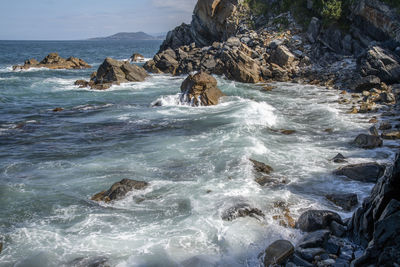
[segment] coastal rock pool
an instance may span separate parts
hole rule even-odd
[[[4,53],[0,58],[0,240],[4,245],[0,258],[0,266],[73,266],[83,261],[107,261],[112,266],[191,266],[195,264],[227,266],[258,266],[260,253],[276,239],[286,239],[296,243],[301,235],[300,231],[282,226],[278,218],[282,213],[277,204],[284,202],[294,219],[309,208],[334,210],[344,217],[352,216],[327,200],[324,195],[334,193],[357,193],[360,203],[373,185],[333,176],[332,172],[341,165],[329,160],[339,153],[345,155],[350,163],[375,161],[386,163],[393,159],[395,153],[386,147],[367,151],[353,147],[350,143],[357,134],[366,132],[370,126],[368,114],[347,114],[351,106],[338,104],[338,92],[328,88],[276,82],[272,91],[263,91],[261,86],[241,84],[217,77],[219,88],[227,95],[214,107],[190,107],[179,103],[179,88],[186,76],[151,75],[144,83],[128,83],[103,91],[80,89],[73,85],[75,80],[89,77],[105,57],[128,58],[135,51],[150,57],[156,52],[159,42],[136,43],[100,42],[0,42]],[[79,56],[95,67],[90,70],[51,70],[41,69],[15,72],[9,67],[33,56],[41,57],[55,50],[63,56]],[[150,184],[145,190],[132,192],[124,199],[106,204],[90,201],[92,195],[125,178],[145,181]],[[225,222],[221,217],[225,210],[243,202],[262,211],[265,219],[247,217]],[[255,180],[251,158],[273,166],[272,176],[285,182],[261,187]],[[162,103],[162,107],[151,107],[155,101]],[[283,134],[281,130],[293,130],[290,135]],[[64,110],[54,112],[58,106]]]

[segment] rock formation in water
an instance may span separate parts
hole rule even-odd
[[[130,192],[134,190],[142,190],[146,188],[149,184],[147,182],[141,181],[137,181],[128,179],[124,179],[119,182],[113,184],[107,191],[103,191],[94,195],[91,199],[95,201],[101,201],[108,202],[116,200],[118,200],[124,197]]]
[[[45,57],[42,61],[39,62],[35,59],[30,59],[25,61],[24,65],[20,66],[19,65],[13,66],[13,70],[26,70],[32,68],[37,68],[60,69],[82,69],[91,68],[91,66],[81,59],[73,57],[69,57],[68,59],[65,59],[59,56],[58,53],[50,53],[49,55]]]
[[[93,73],[90,81],[79,80],[74,83],[81,88],[88,87],[98,90],[105,90],[110,88],[114,84],[118,85],[122,83],[131,82],[139,82],[144,81],[148,74],[143,68],[125,61],[118,61],[111,58],[106,58],[102,64],[98,68],[97,72]]]

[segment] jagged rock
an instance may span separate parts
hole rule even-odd
[[[335,221],[341,224],[343,224],[343,223],[340,216],[336,213],[331,211],[323,210],[308,210],[301,215],[296,223],[296,228],[297,228],[305,232],[309,232],[329,228],[332,221]]]
[[[75,267],[108,267],[112,266],[108,263],[108,258],[104,257],[97,257],[93,258],[81,257],[82,258],[77,258],[68,263],[68,266]]]
[[[369,131],[371,135],[375,136],[379,136],[379,134],[378,129],[374,126],[373,126],[369,128]]]
[[[224,94],[218,89],[217,84],[217,80],[210,75],[204,72],[200,72],[194,75],[189,75],[182,84],[181,87],[182,96],[181,97],[181,102],[187,103],[194,106],[201,106],[217,105],[219,100]]]
[[[228,39],[225,44],[230,47],[239,47],[241,46],[241,42],[239,38],[235,37],[232,37],[228,38]]]
[[[91,200],[98,201],[110,202],[111,201],[118,200],[124,197],[130,192],[134,190],[142,190],[146,188],[149,184],[149,183],[142,181],[137,181],[128,179],[124,179],[112,185],[111,188],[106,191],[103,191],[92,196]]]
[[[274,265],[278,265],[282,264],[292,256],[294,252],[294,247],[290,241],[284,240],[278,240],[274,242],[265,250],[264,262],[264,266],[267,267]]]
[[[373,75],[379,77],[382,81],[388,84],[397,83],[400,79],[400,58],[395,54],[389,50],[378,46],[371,46],[366,52],[360,59],[360,70],[363,76]]]
[[[338,206],[342,208],[347,211],[349,211],[353,209],[354,207],[358,205],[358,199],[357,194],[351,193],[347,193],[349,194],[332,194],[326,195],[326,198]]]
[[[49,55],[44,58],[41,62],[36,61],[38,60],[32,59],[26,60],[24,65],[22,66],[13,66],[13,70],[24,70],[32,68],[37,68],[60,69],[82,69],[91,68],[91,66],[84,61],[84,60],[73,57],[69,57],[68,59],[65,59],[59,56],[58,53],[50,53]]]
[[[144,58],[145,60],[144,56],[138,53],[134,53],[130,58],[130,61],[133,62],[144,62]]]
[[[271,166],[267,165],[264,163],[257,161],[253,159],[248,159],[252,162],[254,170],[257,172],[266,174],[270,174],[273,170],[273,168]]]
[[[332,221],[330,227],[330,229],[332,234],[339,237],[343,237],[347,231],[347,227],[336,222],[337,221]]]
[[[374,183],[384,174],[386,167],[383,165],[378,164],[378,163],[373,162],[371,163],[367,163],[355,164],[342,167],[335,171],[334,172],[335,175],[338,175],[345,176],[350,179],[353,180],[364,182]]]
[[[252,217],[258,219],[263,218],[265,217],[264,213],[260,210],[256,208],[254,208],[245,203],[240,203],[224,211],[221,216],[222,220],[229,221],[235,220],[236,219],[240,217],[248,217],[246,216]]]
[[[295,59],[295,57],[289,50],[286,46],[282,45],[281,45],[276,48],[276,49],[271,55],[269,59],[270,63],[274,63],[281,67],[291,67],[291,66]]]
[[[156,64],[154,60],[150,60],[148,61],[144,64],[143,68],[151,73],[155,73],[158,74],[162,73],[162,71],[156,67]]]
[[[194,42],[194,40],[192,36],[191,27],[190,25],[183,23],[182,24],[171,31],[167,34],[166,38],[162,44],[159,52],[163,51],[169,48],[175,49],[181,46],[188,45]]]
[[[311,43],[315,43],[320,32],[321,24],[320,20],[318,18],[314,17],[313,17],[310,22],[309,27],[308,25],[307,35],[308,39]]]
[[[102,64],[99,67],[96,73],[91,75],[91,81],[87,82],[80,80],[76,81],[75,84],[81,87],[89,86],[93,89],[100,90],[104,90],[110,88],[113,84],[117,84],[128,82],[138,82],[143,81],[148,75],[146,71],[142,68],[136,65],[125,62],[115,60],[111,58],[106,58]]]
[[[357,78],[353,86],[354,90],[360,92],[364,91],[368,91],[372,89],[372,88],[376,88],[380,87],[380,84],[381,82],[379,78],[375,76],[371,75],[364,77]]]
[[[384,131],[381,135],[381,136],[383,139],[387,139],[391,140],[400,139],[400,131],[396,130],[392,130],[388,131]]]
[[[361,134],[357,136],[353,142],[353,144],[357,146],[358,147],[366,149],[371,149],[379,147],[381,147],[383,144],[382,140],[379,137],[372,135]]]
[[[316,248],[301,248],[299,247],[295,250],[297,254],[298,254],[304,259],[310,262],[312,262],[316,256],[326,253],[324,249],[322,248],[314,247]]]
[[[334,163],[346,163],[347,161],[346,162],[346,157],[345,157],[340,153],[338,153],[335,157],[331,159]]]

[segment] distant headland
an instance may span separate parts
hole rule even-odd
[[[116,40],[161,40],[165,39],[165,34],[159,34],[156,36],[151,35],[144,32],[121,32],[110,36],[104,37],[99,37],[91,38],[87,39],[90,41]]]

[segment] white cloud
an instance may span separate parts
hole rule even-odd
[[[180,12],[192,14],[194,8],[196,3],[197,3],[197,0],[152,0],[152,5],[156,8],[164,8]]]

